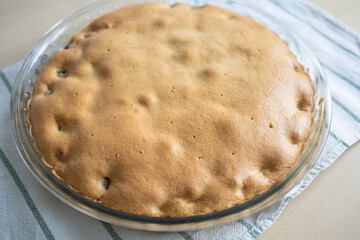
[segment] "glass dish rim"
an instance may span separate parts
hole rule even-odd
[[[230,208],[203,215],[170,218],[164,217],[153,217],[131,214],[111,209],[80,196],[72,191],[64,188],[57,178],[47,171],[43,172],[35,164],[24,146],[28,144],[29,139],[24,139],[25,134],[23,134],[24,128],[20,120],[20,93],[22,84],[26,79],[23,75],[27,73],[36,55],[44,50],[46,42],[51,42],[54,34],[64,28],[75,19],[91,10],[98,8],[106,4],[118,2],[120,0],[108,0],[101,2],[97,2],[81,9],[60,21],[48,30],[35,45],[23,62],[21,67],[16,77],[11,97],[10,118],[12,133],[18,151],[26,166],[39,182],[49,191],[59,199],[68,205],[90,216],[109,222],[126,227],[138,229],[153,230],[152,225],[157,225],[154,229],[164,231],[192,230],[200,228],[187,228],[187,225],[217,220],[238,214],[251,207],[258,206],[251,214],[262,210],[290,192],[297,183],[301,181],[311,169],[312,165],[317,161],[324,147],[329,134],[332,116],[331,97],[327,81],[321,65],[309,47],[294,33],[278,22],[271,16],[256,7],[244,2],[237,2],[240,4],[263,15],[274,23],[295,40],[308,50],[310,55],[313,59],[323,80],[322,82],[324,90],[324,104],[323,111],[327,111],[325,117],[322,117],[320,125],[324,124],[323,132],[319,131],[316,137],[320,140],[320,145],[309,151],[316,151],[311,163],[306,166],[303,165],[310,152],[306,156],[299,165],[287,176],[268,190],[260,194],[248,201]],[[307,169],[301,173],[301,177],[297,176],[296,182],[292,177],[301,171],[302,166]],[[279,193],[278,190],[282,190],[280,195],[266,203],[269,198]],[[145,225],[131,226],[135,223],[141,223]],[[247,216],[242,216],[238,218],[243,218]]]

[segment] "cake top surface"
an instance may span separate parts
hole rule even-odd
[[[139,215],[176,217],[203,214],[228,208],[248,200],[267,189],[282,178],[286,171],[294,165],[310,133],[312,118],[314,90],[309,77],[289,49],[288,45],[269,29],[249,18],[215,6],[195,8],[183,4],[145,3],[124,8],[100,17],[72,38],[68,48],[59,50],[52,55],[39,76],[30,103],[29,119],[33,136],[45,162],[52,167],[55,175],[65,180],[70,187],[82,193],[88,198],[100,202],[108,207]]]

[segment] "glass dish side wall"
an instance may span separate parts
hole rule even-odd
[[[267,191],[244,203],[225,210],[204,215],[179,218],[164,218],[133,215],[113,210],[91,201],[85,198],[80,194],[72,190],[62,181],[53,176],[49,167],[44,164],[40,153],[36,150],[35,143],[30,134],[30,126],[27,119],[28,109],[27,105],[34,87],[36,78],[48,56],[58,49],[67,45],[69,39],[96,18],[106,13],[125,6],[146,1],[131,1],[111,0],[94,4],[81,10],[52,27],[35,46],[25,60],[16,78],[12,94],[11,105],[11,125],[15,142],[19,152],[25,163],[33,174],[48,190],[65,203],[86,214],[108,222],[130,228],[154,231],[178,231],[193,230],[231,222],[248,216],[262,210],[290,192],[294,187],[307,173],[318,158],[325,144],[329,132],[331,119],[331,98],[325,76],[318,61],[309,48],[294,34],[283,26],[272,17],[244,2],[230,1],[176,1],[195,5],[214,4],[251,17],[267,26],[276,32],[285,40],[309,73],[316,91],[314,117],[314,122],[311,135],[306,143],[303,153],[299,157],[297,164],[288,172],[283,180],[273,186]],[[163,1],[171,4],[175,1]]]

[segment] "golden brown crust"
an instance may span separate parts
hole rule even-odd
[[[110,13],[96,20],[81,32],[73,37],[69,49],[58,50],[43,67],[31,100],[29,118],[37,147],[56,175],[64,180],[73,188],[91,199],[102,202],[105,206],[135,214],[176,217],[202,214],[224,209],[250,199],[256,194],[267,190],[271,184],[280,180],[288,168],[292,167],[310,133],[312,117],[314,90],[307,75],[287,46],[275,33],[251,19],[215,6],[192,8],[183,4],[146,3],[132,6]]]

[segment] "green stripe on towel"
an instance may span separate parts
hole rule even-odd
[[[330,136],[332,136],[336,141],[340,143],[347,148],[349,148],[349,145],[346,143],[335,134],[334,132],[330,131]]]
[[[112,226],[112,225],[103,221],[100,221],[106,230],[112,238],[114,240],[122,240],[118,234],[116,232]]]
[[[38,223],[42,229],[47,239],[55,239],[43,218],[42,218],[40,213],[37,209],[33,201],[27,191],[25,187],[18,176],[15,170],[7,159],[0,147],[0,156],[8,170],[10,174],[14,173],[16,178],[13,177],[14,180],[16,184],[19,188],[23,195],[30,209],[33,213]],[[116,240],[121,239],[117,234],[110,224],[100,221],[108,233],[109,233],[112,238]],[[10,83],[1,70],[0,73],[0,77],[4,83],[10,93],[11,93],[11,88],[12,88]],[[4,159],[7,161],[8,165],[5,164]]]
[[[356,54],[356,53],[340,44],[325,34],[315,27],[314,26],[314,25],[306,21],[302,18],[290,12],[279,3],[278,0],[273,0],[269,2],[272,2],[281,9],[288,14],[292,16],[301,22],[306,24],[307,25],[315,31],[326,39],[331,42],[335,45],[347,52],[356,57],[360,59],[360,56]]]
[[[178,232],[184,240],[193,240],[193,238],[186,232]]]
[[[253,225],[242,219],[240,220],[236,221],[240,223],[247,228],[248,232],[252,237],[256,238],[261,234],[255,230]]]
[[[334,102],[338,105],[349,115],[355,120],[359,123],[360,123],[360,120],[358,116],[357,116],[351,111],[342,104],[339,100],[334,97],[332,97],[333,102]]]
[[[7,169],[24,198],[28,206],[32,213],[42,230],[44,234],[48,240],[52,240],[55,239],[52,233],[38,210],[36,206],[18,175],[10,162],[0,147],[0,157],[3,163]]]
[[[351,85],[355,88],[360,91],[360,86],[356,85],[354,82],[347,78],[343,76],[339,73],[334,70],[322,62],[321,61],[321,65],[322,65],[328,70],[341,79],[345,81]]]

